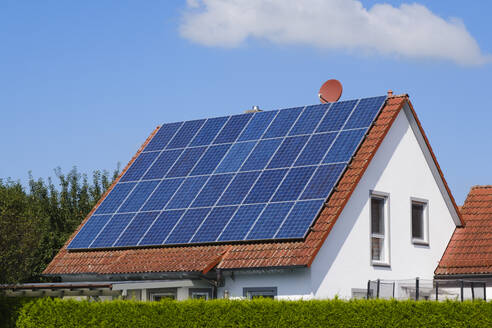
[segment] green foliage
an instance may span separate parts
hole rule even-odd
[[[215,300],[211,301],[193,300],[179,302],[167,300],[159,302],[115,301],[107,302],[96,302],[50,299],[41,299],[24,306],[17,322],[19,328],[68,327],[206,327],[212,328],[229,327],[442,327],[492,327],[492,303],[480,302],[449,302],[364,300],[345,301],[339,300],[313,301],[276,301],[265,299],[249,301]]]
[[[14,328],[16,320],[23,305],[32,300],[32,298],[9,298],[0,296],[0,328]]]
[[[41,280],[40,274],[99,199],[117,176],[118,169],[111,175],[106,171],[94,171],[91,182],[86,175],[81,174],[74,168],[67,174],[63,174],[60,169],[56,169],[57,185],[49,178],[46,183],[43,179],[34,180],[30,174],[29,187],[27,191],[20,183],[9,180],[0,180],[0,284],[10,284],[24,282],[35,282]]]

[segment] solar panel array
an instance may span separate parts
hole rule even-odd
[[[300,239],[305,237],[339,178],[386,100],[385,96],[325,104],[166,124],[161,127],[67,247],[77,249],[206,243],[238,241]]]

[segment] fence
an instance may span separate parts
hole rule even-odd
[[[370,299],[374,298],[406,300],[408,299],[419,300],[434,300],[438,301],[450,299],[451,300],[486,300],[486,290],[487,284],[483,281],[457,280],[433,280],[416,278],[405,280],[369,280],[367,284],[367,293],[366,298]]]

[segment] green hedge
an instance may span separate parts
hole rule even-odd
[[[30,298],[20,298],[8,297],[0,296],[0,328],[14,328],[16,320],[23,305],[34,299]]]
[[[492,327],[492,303],[480,302],[469,302],[391,301],[375,300],[343,301],[339,300],[319,301],[274,301],[265,299],[250,301],[215,300],[211,301],[182,301],[141,302],[131,301],[92,302],[54,299],[43,299],[24,305],[17,323],[20,328],[69,327],[207,327],[215,328],[222,327]]]

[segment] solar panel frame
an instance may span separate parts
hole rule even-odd
[[[345,127],[348,122],[365,125],[370,114],[360,116],[351,120],[355,111],[359,106],[361,99],[358,99],[338,131],[326,131],[336,133],[329,147],[326,151],[321,162],[316,164],[309,164],[304,166],[309,167],[316,167],[312,173],[308,182],[295,200],[291,196],[287,202],[277,195],[283,183],[293,169],[304,167],[301,165],[297,165],[297,161],[313,137],[323,133],[319,131],[319,127],[325,119],[330,113],[331,108],[336,104],[341,104],[337,106],[346,106],[349,101],[324,105],[307,106],[267,112],[262,112],[246,115],[235,115],[226,117],[227,120],[222,124],[220,131],[215,134],[212,141],[193,143],[202,130],[211,119],[188,121],[189,122],[201,122],[200,127],[194,133],[186,132],[192,136],[188,136],[184,139],[189,139],[183,148],[171,148],[167,146],[175,139],[177,134],[183,129],[187,122],[170,123],[162,126],[179,126],[172,137],[167,137],[168,143],[163,147],[161,143],[158,147],[148,148],[154,139],[151,139],[141,154],[154,152],[158,153],[151,164],[147,168],[138,181],[134,182],[133,186],[124,199],[119,204],[118,208],[115,212],[107,214],[93,214],[98,215],[111,216],[104,226],[98,233],[91,242],[88,248],[95,248],[93,245],[101,233],[112,220],[115,215],[119,215],[118,210],[122,207],[133,192],[142,181],[158,180],[149,196],[145,198],[138,211],[134,213],[130,220],[123,229],[110,247],[115,247],[156,246],[158,245],[145,243],[146,237],[163,213],[170,212],[181,215],[160,245],[167,245],[174,244],[173,238],[169,239],[172,234],[183,218],[187,215],[186,213],[194,209],[199,209],[207,213],[201,220],[191,236],[188,240],[181,240],[175,244],[188,244],[218,242],[238,242],[246,240],[269,204],[293,203],[288,212],[283,218],[272,237],[267,239],[275,239],[279,233],[296,206],[305,202],[316,201],[323,201],[327,199],[302,199],[305,191],[321,166],[325,166],[324,162],[326,157],[343,131],[346,131]],[[168,208],[169,204],[187,179],[192,177],[191,174],[210,147],[221,145],[225,143],[215,141],[222,131],[233,117],[238,117],[238,121],[247,121],[243,124],[238,124],[235,126],[242,126],[241,131],[234,130],[223,141],[230,144],[223,155],[215,166],[213,166],[213,172],[205,171],[203,177],[205,181],[194,195],[193,200],[187,205],[186,209],[172,209]],[[165,181],[171,180],[177,178],[182,179],[181,184],[169,198],[163,208],[159,210],[152,210],[159,213],[154,219],[144,232],[137,236],[132,236],[132,240],[138,239],[137,245],[119,245],[119,241],[127,229],[132,228],[132,223],[139,214],[144,212],[144,208],[161,184]],[[223,189],[219,191],[220,195],[214,199],[215,201],[213,205],[209,206],[212,203],[202,204],[207,206],[203,207],[191,207],[194,202],[212,177],[223,173],[218,171],[222,162],[233,148],[243,142],[254,143],[254,146],[249,147],[249,152],[244,158],[240,166],[236,171],[224,172],[231,176]],[[261,205],[264,205],[260,213],[257,217],[244,238],[239,240],[225,240],[222,236],[236,216],[241,207]],[[223,207],[235,207],[235,209],[215,240],[208,241],[197,238],[193,240],[194,236],[202,229],[209,229],[207,220],[215,208],[220,208]],[[248,197],[254,189],[264,172],[285,170],[279,182],[275,184],[274,189],[269,196],[267,201],[260,204],[252,203],[245,203]],[[255,181],[251,184],[250,188],[239,204],[221,204],[220,201],[238,175],[258,171]],[[255,168],[253,171],[247,170],[242,171],[243,167],[247,162],[260,142],[279,139],[280,142],[269,157],[265,166],[261,169]],[[305,136],[307,137],[300,150],[296,151],[294,156],[296,158],[287,162],[285,167],[279,164],[278,167],[272,168],[268,167],[277,154],[282,144],[288,138],[297,137],[299,136]],[[177,157],[168,169],[163,178],[159,177],[154,178],[146,175],[163,152],[170,150],[181,150],[181,155]],[[168,175],[171,170],[177,163],[186,150],[194,148],[204,148],[185,175],[177,177],[169,177]],[[297,111],[294,121],[290,119],[288,129],[282,128],[279,136],[273,135],[266,139],[265,135],[273,130],[269,129],[283,111]],[[268,118],[268,124],[262,127],[263,131],[261,135],[255,139],[248,138],[245,133],[248,127],[253,123],[257,114]],[[309,121],[309,117],[302,115],[308,111],[315,112],[321,106],[328,106],[321,118],[314,128],[312,122],[297,124],[300,119]],[[378,109],[370,108],[374,113],[370,124],[354,129],[365,130],[365,134],[378,115],[384,103],[385,97],[374,97],[366,99],[365,103],[369,103],[369,108],[371,103],[376,103],[382,101]],[[349,155],[349,161],[364,139],[364,135],[359,141],[352,154]],[[345,166],[336,178],[334,184],[335,185],[342,175],[346,168]],[[77,234],[68,246],[70,250],[78,249],[70,246],[76,241]],[[204,131],[202,134],[203,140],[209,140],[210,138]],[[286,238],[287,239],[295,239],[304,238],[309,231],[308,229],[302,237]],[[304,135],[300,132],[312,130],[312,132]],[[319,214],[319,212],[311,221],[311,226]],[[183,145],[186,140],[174,142]],[[118,182],[118,184],[129,183],[131,182]],[[202,177],[202,175],[195,175],[194,177]],[[160,148],[156,151],[152,148]],[[318,111],[316,117],[320,116]],[[297,132],[291,131],[295,128]],[[155,136],[159,134],[158,130]],[[226,218],[221,218],[225,221]],[[214,118],[218,120],[221,118]]]

